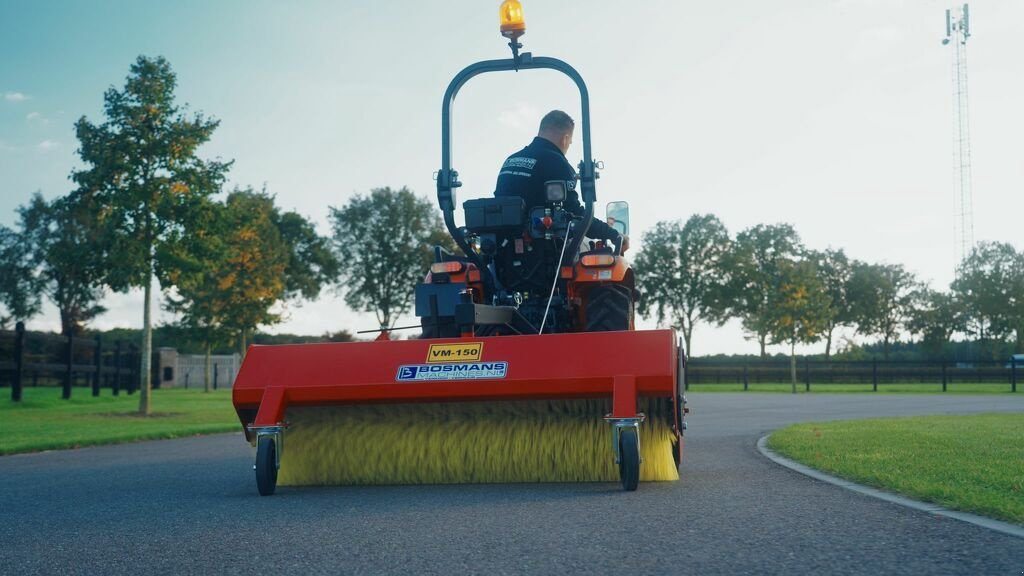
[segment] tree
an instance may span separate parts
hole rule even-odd
[[[0,226],[0,303],[6,311],[6,315],[0,315],[0,328],[5,328],[11,320],[20,321],[26,320],[38,313],[41,304],[38,292],[40,282],[36,275],[29,251],[23,237],[5,226]]]
[[[866,336],[875,335],[882,337],[884,358],[888,359],[890,345],[906,327],[911,316],[920,286],[913,274],[905,270],[902,265],[871,264],[856,262],[852,268],[849,296],[853,304],[852,317],[859,333]]]
[[[729,256],[725,259],[725,268],[728,278],[723,299],[727,306],[729,316],[739,317],[746,332],[759,342],[761,358],[766,358],[766,344],[772,330],[773,314],[771,307],[772,294],[778,285],[779,267],[782,261],[796,259],[803,251],[798,234],[789,224],[758,225],[738,233]]]
[[[798,261],[787,259],[781,259],[776,262],[777,275],[775,288],[769,292],[768,300],[769,318],[769,329],[773,344],[790,344],[791,382],[794,394],[796,391],[796,366],[795,347],[797,343],[811,344],[819,340],[831,323],[834,316],[830,297],[813,261],[808,260]]]
[[[296,212],[281,212],[275,208],[271,213],[271,218],[278,230],[288,250],[288,262],[285,273],[286,299],[315,299],[323,287],[335,281],[338,277],[340,264],[331,248],[329,239],[318,234],[313,223]]]
[[[730,250],[730,239],[726,228],[714,215],[692,215],[682,226],[679,222],[659,222],[654,229],[643,235],[644,250],[635,258],[634,269],[638,284],[645,295],[639,302],[639,313],[646,317],[653,313],[660,325],[666,320],[682,330],[687,354],[693,356],[692,337],[694,327],[703,320],[721,324],[725,318],[721,301],[724,282],[723,262]]]
[[[817,270],[825,291],[829,298],[831,311],[824,334],[826,342],[825,359],[829,359],[831,352],[834,331],[838,326],[847,325],[853,321],[852,304],[849,297],[849,284],[852,273],[851,263],[842,250],[827,249],[821,252],[813,251],[807,255],[813,263]]]
[[[91,195],[80,191],[47,203],[37,192],[27,205],[19,208],[22,234],[28,245],[33,263],[39,274],[40,287],[59,310],[62,334],[80,334],[89,321],[106,310],[100,303],[104,295],[102,249],[102,232],[96,220],[99,209]]]
[[[951,286],[958,299],[963,302],[967,320],[967,330],[975,335],[983,344],[990,340],[994,343],[991,349],[995,354],[996,343],[1015,333],[1015,351],[1024,349],[1023,335],[1024,329],[1024,254],[1017,253],[1012,245],[1005,243],[983,242],[978,244],[959,266],[957,277]]]
[[[356,194],[343,208],[330,208],[334,245],[341,263],[341,285],[346,303],[354,309],[365,312],[374,312],[381,328],[391,328],[397,318],[409,310],[415,286],[423,277],[432,260],[432,246],[441,244],[454,253],[455,248],[430,201],[418,197],[405,187],[397,190],[385,187],[371,190],[369,195]]]
[[[914,306],[907,324],[907,329],[913,334],[918,334],[922,336],[921,344],[926,353],[933,358],[942,358],[954,333],[965,329],[960,303],[949,293],[936,291],[926,287],[920,290],[917,295],[918,302]]]
[[[220,203],[206,200],[196,207],[188,233],[176,236],[173,241],[166,243],[158,260],[157,273],[162,285],[175,287],[166,296],[166,307],[179,315],[178,325],[186,339],[200,343],[205,354],[204,391],[210,392],[212,372],[211,351],[214,346],[225,342],[230,338],[224,325],[227,303],[227,292],[221,285],[221,277],[227,271],[229,230],[226,206]]]
[[[265,193],[246,189],[233,191],[228,197],[225,204],[226,215],[224,260],[219,271],[219,288],[222,292],[224,312],[223,325],[236,335],[240,353],[244,356],[249,335],[259,326],[277,323],[282,318],[272,307],[285,297],[287,285],[286,274],[291,254],[275,222],[274,198]]]
[[[144,292],[143,329],[141,352],[140,413],[150,413],[152,335],[151,314],[152,286],[157,251],[175,234],[187,229],[195,202],[218,190],[231,163],[201,160],[196,154],[198,148],[210,139],[219,122],[198,114],[188,117],[174,103],[175,75],[166,59],[140,56],[133,65],[122,91],[111,87],[104,95],[105,122],[97,125],[82,117],[75,125],[80,145],[79,153],[85,167],[72,175],[80,187],[93,192],[98,206],[104,207],[99,219],[106,232],[105,255],[112,264],[107,270],[106,282],[117,291],[139,286]]]

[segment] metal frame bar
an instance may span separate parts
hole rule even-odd
[[[452,107],[456,96],[464,84],[477,75],[491,72],[514,71],[533,69],[548,69],[561,72],[574,81],[580,91],[581,101],[581,122],[583,157],[580,167],[581,194],[586,213],[581,226],[573,242],[571,254],[577,253],[592,220],[596,195],[596,170],[591,151],[589,93],[581,75],[569,64],[559,59],[547,57],[533,57],[531,53],[525,53],[509,59],[480,61],[466,67],[453,78],[444,95],[442,105],[442,164],[437,176],[437,195],[439,205],[443,212],[446,226],[450,234],[466,255],[482,270],[486,268],[456,228],[454,222],[454,212],[456,200],[454,190],[462,185],[458,180],[458,174],[451,166],[451,121]]]

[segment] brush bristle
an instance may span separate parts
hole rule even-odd
[[[536,400],[514,401],[355,405],[289,408],[286,419],[291,423],[285,437],[278,479],[279,485],[351,485],[619,481],[618,470],[614,457],[611,426],[601,418],[611,410],[609,400]],[[641,481],[665,481],[679,479],[672,453],[673,434],[667,418],[651,412],[665,409],[664,400],[641,401],[640,410],[647,410],[648,418],[641,426]]]

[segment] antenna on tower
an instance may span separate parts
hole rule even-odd
[[[974,246],[973,207],[969,116],[968,109],[967,41],[970,36],[970,21],[968,4],[964,3],[961,7],[946,10],[946,35],[941,44],[952,46],[953,118],[953,167],[955,264],[957,271],[960,264],[970,253]]]

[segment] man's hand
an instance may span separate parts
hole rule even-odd
[[[620,235],[620,254],[625,254],[629,247],[629,237],[626,235]]]

